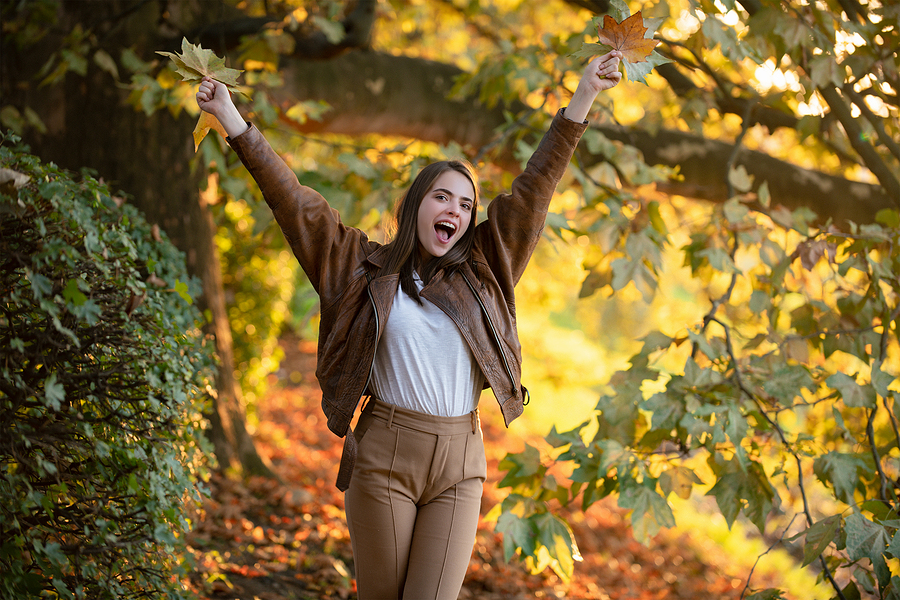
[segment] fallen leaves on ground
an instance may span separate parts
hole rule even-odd
[[[209,600],[315,600],[356,598],[351,545],[344,518],[343,496],[334,486],[342,442],[328,431],[320,407],[321,393],[314,379],[314,344],[287,337],[283,341],[285,356],[277,384],[259,406],[259,425],[255,436],[260,452],[270,461],[281,481],[255,477],[240,481],[218,474],[210,481],[211,497],[206,500],[187,542],[195,563],[189,585]],[[624,514],[611,500],[596,504],[586,513],[563,514],[571,525],[585,560],[576,564],[574,578],[566,584],[550,571],[531,576],[520,563],[503,561],[502,537],[486,521],[480,524],[473,555],[460,598],[482,600],[552,598],[615,600],[684,600],[700,598],[738,599],[745,581],[727,572],[727,557],[715,557],[715,550],[685,533],[663,532],[646,547],[633,539]],[[504,497],[505,490],[497,489],[499,460],[510,450],[524,446],[519,427],[505,428],[494,406],[483,406],[482,417],[488,461],[488,481],[482,506],[483,516]]]

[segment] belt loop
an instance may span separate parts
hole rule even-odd
[[[388,419],[387,426],[389,429],[392,428],[393,419],[395,411],[396,406],[392,403],[390,406],[390,411]]]
[[[478,413],[476,408],[475,410],[471,411],[472,432],[474,435],[477,431],[478,417]]]

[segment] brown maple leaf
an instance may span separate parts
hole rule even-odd
[[[629,62],[644,62],[660,41],[650,38],[645,38],[644,35],[647,29],[643,24],[643,18],[640,10],[620,23],[609,15],[604,15],[603,27],[598,27],[599,42],[608,45],[622,53],[623,59]]]

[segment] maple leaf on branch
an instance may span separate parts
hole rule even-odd
[[[212,51],[190,43],[183,37],[181,54],[169,52],[157,51],[160,55],[169,57],[175,66],[175,70],[181,75],[184,82],[192,84],[199,84],[204,77],[209,77],[224,84],[230,92],[236,92],[248,97],[244,89],[239,86],[237,79],[243,71],[226,67],[224,58],[219,57]],[[208,113],[202,112],[193,132],[195,152],[211,128],[217,131],[224,139],[227,135],[224,129],[215,117]]]
[[[572,55],[578,58],[589,58],[615,50],[622,53],[621,65],[628,80],[646,84],[645,78],[654,67],[671,61],[658,54],[654,49],[660,42],[652,38],[663,19],[644,19],[641,11],[631,15],[627,6],[620,0],[612,0],[610,4],[611,14],[604,15],[601,25],[599,18],[594,20],[598,31],[598,43],[585,43],[580,50]]]

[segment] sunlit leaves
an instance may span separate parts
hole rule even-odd
[[[898,239],[896,211],[884,212],[878,225],[864,225],[846,233],[816,228],[809,211],[755,206],[746,200],[753,183],[737,168],[730,181],[740,195],[714,209],[716,227],[697,227],[681,252],[695,279],[707,283],[712,307],[707,321],[649,334],[628,370],[616,373],[597,405],[597,434],[590,444],[579,444],[573,432],[553,437],[553,446],[566,450],[556,460],[571,463],[584,507],[613,492],[631,509],[635,533],[649,535],[667,514],[662,503],[674,494],[684,498],[703,491],[713,497],[729,525],[745,517],[762,530],[778,522],[775,509],[796,490],[797,473],[775,457],[787,455],[802,466],[804,490],[852,509],[845,525],[840,514],[817,521],[804,534],[804,565],[824,559],[831,569],[858,560],[868,570],[856,572],[859,587],[891,591],[885,560],[900,524],[891,511],[897,443],[894,430],[898,345],[895,325],[900,286],[897,274]],[[601,226],[610,233],[606,251],[623,249],[623,236],[635,233],[615,220],[613,212]],[[684,457],[702,450],[713,479],[698,478],[697,463]],[[642,244],[634,244],[615,260],[632,265],[645,255]],[[665,376],[652,385],[654,366],[668,360]],[[680,339],[690,342],[691,354],[679,356]],[[684,366],[682,372],[671,368],[674,361]]]
[[[510,494],[501,505],[502,510],[497,521],[496,530],[503,533],[504,558],[508,561],[520,552],[526,560],[526,564],[533,573],[539,573],[549,566],[566,581],[570,578],[574,569],[574,563],[582,559],[573,534],[567,523],[558,516],[546,510],[535,511],[536,506],[533,499],[516,494]]]

